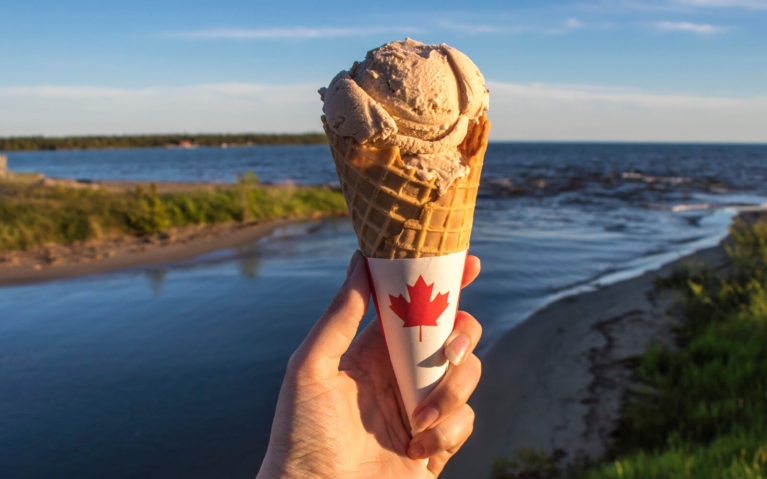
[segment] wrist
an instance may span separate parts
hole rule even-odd
[[[329,470],[326,464],[317,464],[312,461],[308,463],[304,460],[293,460],[285,458],[274,458],[267,450],[267,454],[262,463],[258,473],[255,479],[305,479],[309,478],[318,479],[335,479],[339,477],[348,477]]]
[[[268,450],[266,456],[263,461],[256,477],[256,479],[293,479],[293,475],[289,474],[286,470],[284,461],[276,461],[270,457]]]
[[[319,477],[315,475],[297,472],[293,470],[295,467],[295,462],[287,459],[287,455],[276,457],[271,452],[271,447],[269,447],[256,477],[256,479],[304,479],[308,477]]]
[[[271,464],[265,459],[260,468],[256,477],[256,479],[289,479],[289,476],[283,471],[275,467]]]

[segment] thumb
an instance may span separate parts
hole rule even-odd
[[[291,362],[298,362],[294,366],[316,377],[337,374],[341,356],[346,352],[355,336],[362,318],[367,310],[370,293],[367,265],[362,254],[356,250],[350,261],[347,271],[347,278],[325,312],[315,324],[292,358]]]

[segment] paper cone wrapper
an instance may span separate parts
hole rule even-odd
[[[437,384],[446,372],[448,362],[443,352],[443,345],[452,331],[458,307],[461,282],[467,251],[440,256],[398,259],[366,258],[370,275],[374,303],[380,322],[405,409],[410,421],[414,410]]]

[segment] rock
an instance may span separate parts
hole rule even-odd
[[[167,244],[175,242],[177,240],[177,236],[175,231],[169,230],[158,235],[159,239],[162,240],[164,244]]]

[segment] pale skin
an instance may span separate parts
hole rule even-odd
[[[411,435],[410,424],[405,414],[378,321],[373,321],[357,335],[360,322],[367,309],[370,292],[367,267],[364,259],[358,251],[350,261],[346,280],[329,307],[291,357],[279,395],[268,448],[257,479],[285,478],[436,478],[473,431],[474,413],[467,401],[477,384],[481,373],[480,360],[472,353],[481,335],[481,325],[468,313],[459,310],[453,331],[445,343],[444,352],[450,363],[445,377],[414,411],[411,421],[415,429]],[[479,258],[468,255],[461,287],[472,282],[480,272]]]

